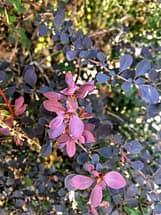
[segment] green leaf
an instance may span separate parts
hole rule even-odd
[[[33,182],[32,181],[30,177],[28,176],[26,176],[25,180],[26,186],[31,186]]]

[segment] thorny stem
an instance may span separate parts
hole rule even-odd
[[[91,159],[92,159],[92,158],[88,151],[83,145],[78,142],[77,143],[79,146],[81,148],[88,154]]]
[[[10,103],[7,98],[2,89],[0,87],[0,94],[5,102],[9,110],[9,111],[14,118],[15,118],[15,115]]]
[[[101,63],[95,60],[90,59],[90,62],[96,64],[98,66],[102,66],[99,64]],[[128,80],[125,78],[117,74],[116,75],[117,77],[122,80],[127,82]],[[104,69],[106,72],[110,72],[109,71],[107,67],[104,67]]]
[[[5,122],[0,119],[0,126],[2,126],[4,128],[8,128],[12,136],[16,136],[18,137],[23,141],[25,141],[26,140],[30,146],[35,146],[35,148],[39,153],[41,149],[41,147],[39,143],[38,139],[32,138],[32,139],[27,136],[22,130],[22,132],[20,131],[15,130],[17,129],[12,128],[5,123]]]

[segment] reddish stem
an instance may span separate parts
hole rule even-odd
[[[10,103],[7,98],[2,89],[0,87],[0,94],[5,102],[8,108],[10,113],[11,113],[14,118],[15,116],[15,115]]]

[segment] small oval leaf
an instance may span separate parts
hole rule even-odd
[[[127,69],[132,65],[133,59],[131,55],[127,54],[126,54],[122,56],[121,55],[120,62],[120,72],[121,72]]]

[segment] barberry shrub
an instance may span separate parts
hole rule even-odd
[[[8,76],[8,70],[12,67],[5,62],[1,64],[0,79],[0,94],[6,105],[2,105],[0,116],[0,134],[7,136],[12,136],[17,146],[22,150],[28,150],[28,145],[37,152],[39,158],[34,161],[38,163],[36,168],[31,165],[31,171],[27,169],[28,163],[24,158],[21,169],[29,172],[25,179],[26,186],[31,187],[34,180],[35,193],[26,194],[26,189],[18,182],[23,191],[23,195],[16,190],[11,197],[17,208],[33,213],[36,207],[34,203],[26,200],[25,195],[33,196],[37,194],[45,197],[45,203],[49,198],[52,202],[48,204],[48,208],[42,209],[41,213],[50,213],[60,210],[53,206],[65,195],[63,204],[69,199],[68,209],[63,209],[65,214],[71,214],[69,207],[73,207],[74,213],[90,214],[94,215],[101,214],[157,214],[161,213],[160,196],[160,177],[161,173],[160,162],[160,124],[160,66],[157,60],[148,54],[138,58],[128,50],[120,56],[119,67],[110,70],[106,61],[105,54],[95,48],[91,39],[80,30],[75,31],[72,26],[72,21],[65,21],[65,10],[61,8],[54,14],[54,19],[38,24],[39,31],[37,35],[50,37],[53,42],[53,52],[57,54],[63,54],[64,64],[60,69],[60,61],[53,61],[53,68],[45,73],[39,62],[31,61],[29,65],[25,65],[20,77],[21,81],[17,83],[17,78],[11,75]],[[114,102],[110,100],[117,88],[119,89],[114,97],[115,102],[122,100],[128,106],[128,100],[132,103],[128,111],[112,112],[109,106]],[[17,130],[16,124],[21,121],[21,130]],[[144,53],[150,50],[144,48]],[[135,108],[140,110],[135,114]],[[136,124],[139,118],[141,124]],[[16,169],[18,164],[12,164]],[[130,108],[134,108],[129,115]]]

